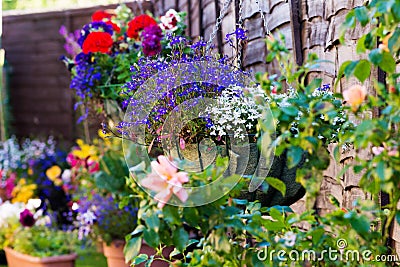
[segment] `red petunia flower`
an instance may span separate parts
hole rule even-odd
[[[90,52],[97,52],[106,53],[110,52],[110,50],[113,44],[113,42],[112,38],[110,34],[105,32],[91,32],[87,37],[83,43],[82,47],[83,53],[87,54]]]
[[[92,15],[92,19],[93,23],[95,21],[103,21],[105,19],[110,20],[114,15],[104,10],[99,10],[95,12]]]
[[[105,22],[106,24],[111,25],[114,31],[114,32],[119,33],[120,33],[121,30],[119,26],[111,21],[112,20],[109,20]]]
[[[143,30],[145,28],[152,25],[157,25],[157,22],[150,16],[145,14],[141,14],[143,15],[140,15],[131,20],[128,24],[127,36],[132,38],[137,39],[139,36],[139,32]]]

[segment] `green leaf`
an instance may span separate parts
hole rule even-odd
[[[374,49],[370,52],[369,57],[370,61],[374,64],[377,65],[381,63],[383,57],[381,52],[380,49],[376,48],[377,49]]]
[[[350,223],[353,228],[361,235],[366,235],[369,233],[370,227],[370,223],[368,219],[366,217],[362,216],[358,217],[359,216],[352,216],[354,217],[350,218]]]
[[[339,69],[338,76],[335,82],[335,87],[336,87],[338,83],[339,83],[341,78],[343,77],[344,73],[344,71],[346,68],[352,61],[348,60],[350,61],[347,61],[343,62]]]
[[[135,230],[131,233],[130,232],[130,236],[134,237],[142,234],[145,228],[145,226],[143,225],[138,225]]]
[[[367,25],[369,21],[368,12],[365,6],[362,6],[354,8],[356,17],[363,27]]]
[[[123,177],[118,177],[112,176],[102,171],[100,171],[94,174],[94,176],[95,182],[97,187],[103,189],[104,189],[110,192],[116,192],[120,189],[125,185],[125,178]]]
[[[355,12],[356,11],[352,10],[346,15],[345,22],[343,24],[344,27],[351,28],[355,27],[356,23],[355,16],[354,17],[355,13]]]
[[[400,22],[400,2],[398,1],[396,1],[392,6],[392,12],[394,19],[395,17],[396,22]]]
[[[140,237],[136,237],[132,238],[126,243],[123,251],[125,256],[125,263],[127,263],[130,261],[139,254],[142,243],[142,238]]]
[[[398,27],[397,27],[392,36],[389,38],[388,45],[389,50],[393,52],[394,51],[398,51],[400,48],[400,28]],[[399,5],[400,7],[400,2]]]
[[[244,199],[238,199],[234,198],[233,201],[234,204],[239,205],[246,205],[248,202],[248,200]]]
[[[344,73],[346,77],[350,77],[353,74],[354,70],[359,62],[360,61],[352,61],[351,63],[350,61],[350,65],[349,63],[344,70]]]
[[[370,62],[368,60],[362,59],[364,60],[360,60],[354,70],[354,76],[358,78],[359,81],[363,83],[366,79],[370,76],[371,66]]]
[[[179,251],[183,252],[189,239],[189,236],[187,232],[181,227],[178,228],[178,229],[173,232],[173,236],[172,236],[174,244]]]
[[[150,246],[154,248],[158,247],[159,243],[159,237],[158,233],[157,233],[152,229],[146,229],[142,232],[144,233],[143,237],[146,243]]]
[[[198,209],[193,208],[189,207],[183,209],[183,214],[184,220],[188,222],[192,227],[194,227],[198,226],[199,222],[200,222],[201,218],[199,218],[199,213]]]
[[[333,154],[335,160],[338,164],[340,161],[340,146],[338,145],[336,145],[334,149]]]
[[[308,85],[307,84],[306,91],[309,93],[313,92],[315,89],[321,87],[322,79],[320,78],[315,78],[317,79],[313,79]]]
[[[154,212],[151,212],[151,215],[145,218],[145,221],[148,227],[149,228],[153,229],[156,232],[158,232],[160,224],[160,219],[158,218],[158,214]]]
[[[292,106],[288,106],[286,107],[282,107],[281,110],[286,114],[290,116],[294,116],[293,117],[297,116],[299,111],[298,110],[296,107]]]
[[[284,196],[285,196],[286,191],[286,187],[285,183],[284,183],[280,180],[276,178],[272,177],[267,177],[265,180],[268,184],[277,190]]]
[[[351,166],[352,165],[345,165],[343,169],[337,174],[336,179],[340,179],[344,174]]]
[[[282,223],[284,223],[284,219],[283,214],[276,209],[275,208],[271,208],[273,209],[270,209],[269,213],[272,218]]]
[[[137,256],[132,260],[132,264],[135,265],[135,266],[147,261],[148,259],[148,255],[146,254],[141,254]]]
[[[355,165],[353,168],[354,173],[356,173],[356,174],[361,172],[364,168],[364,166],[360,165]]]
[[[287,152],[287,165],[289,169],[290,169],[298,165],[302,159],[303,155],[303,149],[297,146],[293,146],[289,148]]]
[[[378,64],[380,68],[384,71],[388,73],[392,73],[395,71],[396,67],[396,63],[394,59],[390,53],[388,52],[383,52],[383,54],[381,62]]]
[[[359,54],[365,53],[366,49],[365,44],[366,36],[368,35],[364,35],[357,41],[356,52]]]
[[[269,231],[278,231],[282,230],[285,227],[283,223],[268,220],[264,220],[263,222],[263,226]]]
[[[385,179],[385,163],[382,161],[378,162],[378,163],[376,167],[376,171],[377,175],[381,181],[384,181]]]
[[[396,217],[395,215],[397,222],[398,223],[400,224],[400,211],[397,211],[396,213]]]
[[[176,207],[170,205],[166,205],[163,209],[164,220],[170,224],[175,225],[179,225],[181,224],[181,220],[179,215],[178,210]]]
[[[271,207],[266,210],[268,211],[272,209],[275,209],[279,211],[281,213],[287,212],[292,213],[294,212],[290,206],[283,206],[279,205],[275,205]]]
[[[266,58],[266,62],[268,63],[272,61],[275,57],[276,56],[276,52],[272,52],[268,53],[268,54]]]

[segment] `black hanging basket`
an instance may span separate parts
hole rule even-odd
[[[290,168],[287,167],[287,163],[286,150],[282,155],[274,157],[272,164],[266,177],[273,177],[282,181],[286,186],[286,193],[284,197],[278,190],[270,186],[269,186],[267,190],[263,190],[262,186],[253,192],[246,191],[242,193],[241,197],[250,201],[258,200],[263,206],[268,207],[276,205],[288,206],[294,203],[303,197],[305,193],[305,190],[302,185],[296,182],[296,170],[301,167],[304,162],[305,157],[296,167]],[[244,159],[242,163],[239,155],[237,162],[237,171],[243,171],[243,175],[250,175],[254,174],[257,168],[262,169],[266,165],[266,160],[260,153],[256,144],[250,144],[249,159]],[[234,153],[236,148],[231,148]]]

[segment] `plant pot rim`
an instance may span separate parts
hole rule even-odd
[[[55,256],[44,257],[42,258],[33,256],[16,251],[13,249],[5,246],[4,251],[7,253],[11,254],[16,257],[20,258],[24,258],[26,261],[38,263],[50,263],[62,261],[71,261],[76,259],[77,258],[77,254],[76,253],[66,254]]]

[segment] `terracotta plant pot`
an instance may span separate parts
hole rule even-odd
[[[124,255],[123,250],[125,243],[123,240],[114,240],[108,247],[106,243],[103,243],[104,254],[107,259],[108,267],[129,267],[129,264],[126,264]],[[156,251],[145,243],[143,241],[139,254],[145,254],[150,257],[156,253]],[[167,267],[170,265],[166,262],[156,258],[151,265],[153,267]],[[169,254],[173,251],[173,247],[168,247],[163,250],[163,255],[168,258]],[[146,265],[143,263],[135,266],[143,267]]]
[[[4,248],[6,255],[8,267],[74,267],[76,258],[77,258],[77,254],[72,254],[56,256],[47,257],[43,258],[35,257],[17,252],[10,248]]]
[[[107,245],[104,241],[103,244],[103,250],[104,254],[107,259],[107,261],[108,267],[129,267],[130,265],[125,263],[125,259],[123,251],[125,243],[125,241],[121,240],[115,240],[109,245]]]

